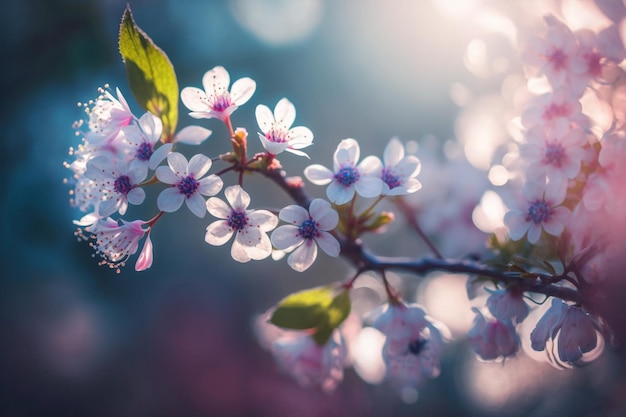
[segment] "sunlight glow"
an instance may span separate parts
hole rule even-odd
[[[386,371],[386,367],[383,361],[382,354],[382,348],[385,341],[385,336],[379,331],[371,327],[365,327],[360,332],[353,344],[351,354],[353,361],[353,366],[358,375],[364,380],[371,384],[378,384],[382,382],[385,376]]]

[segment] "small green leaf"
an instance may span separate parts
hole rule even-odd
[[[132,92],[138,102],[143,108],[159,117],[163,123],[163,133],[160,141],[165,143],[170,142],[174,134],[178,119],[178,98],[179,92],[177,80],[172,64],[167,56],[135,23],[129,6],[127,6],[121,22],[119,36],[119,50],[126,67],[129,84]]]
[[[311,329],[316,327],[325,320],[326,311],[333,301],[332,294],[333,292],[331,287],[325,286],[302,291],[289,295],[281,301],[271,317],[270,322],[277,326],[285,328],[298,330]]]
[[[323,286],[291,294],[281,301],[270,319],[271,323],[279,327],[296,330],[313,330],[313,337],[319,345],[323,345],[328,341],[332,333],[347,318],[351,307],[350,300],[347,290],[341,290],[338,294],[335,286]]]

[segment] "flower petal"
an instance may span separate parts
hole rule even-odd
[[[263,134],[267,133],[271,128],[275,121],[272,113],[270,109],[265,105],[257,105],[255,112],[257,123]]]
[[[188,165],[187,159],[181,154],[177,152],[171,152],[167,157],[168,164],[172,172],[181,177],[186,174]]]
[[[384,165],[387,167],[392,167],[397,165],[404,157],[405,150],[403,144],[396,138],[392,138],[387,145],[384,150],[383,157]]]
[[[369,156],[364,158],[362,162],[358,164],[357,168],[362,175],[372,174],[382,169],[382,163],[378,157],[373,156]]]
[[[229,74],[224,67],[220,66],[216,66],[204,74],[202,79],[202,83],[206,93],[209,96],[215,97],[219,95],[223,94],[228,91],[228,88],[230,84],[230,78]]]
[[[365,175],[360,178],[354,185],[356,192],[361,196],[365,198],[371,198],[376,197],[380,195],[382,191],[382,183],[383,185],[382,179],[371,176]]]
[[[348,187],[344,187],[344,186],[335,181],[333,182],[327,187],[326,192],[328,199],[332,202],[339,205],[344,204],[351,200],[354,196],[355,190],[353,186]]]
[[[197,217],[202,218],[205,216],[207,210],[205,201],[199,193],[195,193],[185,199],[187,207],[189,208],[191,212],[197,216]]]
[[[174,142],[187,144],[194,145],[198,145],[204,142],[212,133],[212,131],[203,127],[195,125],[190,125],[192,126],[187,126],[179,131],[175,138]]]
[[[193,112],[206,112],[210,109],[206,94],[202,90],[195,87],[185,87],[181,92],[181,99],[183,103],[187,108]]]
[[[153,246],[149,232],[146,239],[146,240],[135,265],[135,271],[143,271],[150,268],[153,262]]]
[[[302,242],[304,240],[299,234],[299,228],[296,226],[288,225],[284,225],[277,228],[272,232],[271,237],[271,241],[274,247],[281,250],[284,250]]]
[[[305,221],[309,219],[309,212],[304,208],[298,205],[289,205],[280,210],[279,215],[280,220],[290,223],[294,225],[301,225]]]
[[[263,135],[259,133],[259,138],[261,142],[263,147],[269,154],[273,155],[277,155],[281,153],[290,145],[286,142],[273,142],[269,140]]]
[[[206,228],[205,241],[209,244],[216,246],[221,246],[229,240],[233,234],[233,231],[226,220],[219,220],[212,223]]]
[[[286,98],[282,98],[276,105],[274,111],[274,118],[277,123],[285,127],[285,129],[289,129],[295,121],[296,114],[296,110],[294,105]]]
[[[160,193],[157,199],[157,205],[160,210],[166,212],[175,212],[180,208],[183,203],[185,196],[179,192],[176,187],[169,187]]]
[[[355,165],[360,157],[360,147],[358,143],[355,139],[349,138],[341,141],[336,150],[333,157],[333,160],[335,164],[334,169],[336,172],[342,164],[348,164]]]
[[[153,153],[149,160],[149,165],[148,165],[150,169],[155,170],[160,163],[165,159],[173,147],[173,143],[167,143],[169,144],[164,144],[158,147]]]
[[[291,268],[299,272],[303,272],[311,266],[315,260],[317,256],[317,245],[312,241],[307,239],[304,244],[295,249],[292,253],[288,258],[288,263]]]
[[[144,200],[146,195],[144,190],[141,188],[133,188],[126,196],[127,200],[130,204],[137,205],[138,205],[142,204]]]
[[[249,223],[250,227],[258,227],[261,231],[266,232],[274,229],[278,223],[278,218],[274,214],[267,210],[256,210],[248,213]]]
[[[215,175],[210,175],[198,181],[199,183],[199,187],[197,191],[201,194],[207,196],[212,196],[217,194],[221,190],[223,186],[223,182],[221,178]]]
[[[206,202],[206,207],[209,213],[215,217],[222,219],[227,219],[231,213],[231,209],[224,201],[216,197],[212,197],[214,198],[209,198]]]
[[[202,154],[196,154],[190,159],[187,169],[187,175],[193,175],[195,179],[199,179],[203,177],[208,171],[212,165],[211,159],[206,156]]]
[[[233,209],[240,211],[245,210],[248,206],[250,202],[250,196],[242,187],[238,185],[233,185],[235,186],[230,186],[225,189],[224,194]]]
[[[240,106],[244,104],[251,98],[255,91],[256,87],[255,81],[248,77],[244,77],[236,81],[232,86],[230,94],[232,101],[235,105]]]
[[[304,173],[308,180],[317,185],[325,185],[331,182],[334,175],[332,171],[325,167],[319,164],[315,164],[309,166],[305,168]]]
[[[329,233],[324,231],[320,231],[320,233],[315,240],[322,250],[330,256],[335,257],[339,256],[341,248],[339,243],[336,238]]]
[[[156,176],[159,181],[165,184],[173,185],[178,183],[181,179],[180,177],[173,173],[169,166],[159,166],[155,172]]]

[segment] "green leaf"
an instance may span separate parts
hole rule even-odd
[[[284,328],[296,330],[313,330],[313,337],[319,345],[323,345],[328,341],[332,333],[345,319],[348,315],[351,307],[348,292],[344,289],[338,292],[335,286],[325,286],[302,291],[292,294],[285,298],[279,303],[270,320],[272,324]]]
[[[127,6],[121,22],[119,36],[119,50],[125,64],[129,83],[132,92],[138,102],[143,108],[159,117],[163,123],[163,133],[161,139],[163,143],[171,142],[178,120],[178,101],[179,89],[174,69],[168,57],[135,23],[129,6]]]
[[[326,314],[326,310],[332,302],[332,288],[325,286],[302,291],[289,295],[281,301],[269,321],[277,326],[285,328],[298,330],[313,329],[323,321]]]

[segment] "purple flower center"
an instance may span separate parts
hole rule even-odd
[[[417,339],[412,341],[411,341],[408,346],[409,352],[414,355],[418,356],[423,349],[427,342],[427,340],[423,339]]]
[[[551,210],[548,206],[545,200],[537,200],[534,202],[530,203],[526,219],[527,221],[531,221],[537,224],[542,223],[550,219],[551,214]]]
[[[269,141],[277,143],[284,143],[288,141],[287,135],[285,131],[272,129],[265,136]]]
[[[568,106],[564,104],[559,105],[552,103],[544,112],[542,116],[543,120],[550,120],[554,119],[558,117],[565,117],[569,115],[570,111]]]
[[[227,221],[230,228],[237,231],[240,231],[244,229],[248,222],[248,219],[245,212],[232,210],[230,215],[228,217]]]
[[[548,58],[551,63],[554,70],[562,70],[566,68],[568,58],[563,51],[559,49],[555,49],[552,53]]]
[[[153,148],[151,144],[147,142],[142,142],[138,147],[135,156],[138,159],[142,161],[148,161],[152,155],[153,153]]]
[[[388,185],[390,189],[392,189],[402,185],[402,181],[400,177],[393,172],[391,168],[384,168],[382,171],[382,179],[384,183]]]
[[[565,149],[559,144],[557,143],[547,144],[545,151],[544,157],[542,163],[549,165],[554,165],[560,167],[563,159],[565,155]]]
[[[301,236],[305,239],[313,239],[319,235],[317,222],[310,218],[304,221],[299,227],[298,231],[300,236]]]
[[[124,195],[122,196],[126,196],[134,187],[130,182],[130,178],[126,175],[122,175],[115,180],[114,185],[114,190],[118,193]]]
[[[180,193],[186,195],[187,198],[189,198],[196,192],[200,185],[198,181],[192,176],[194,175],[189,175],[181,180],[177,185],[178,189]]]
[[[344,187],[348,187],[355,183],[359,179],[360,175],[358,171],[355,167],[351,166],[344,166],[339,171],[334,174],[334,179],[338,182]]]
[[[230,97],[228,93],[218,95],[215,99],[212,105],[213,109],[218,112],[222,112],[229,108],[232,104]]]

